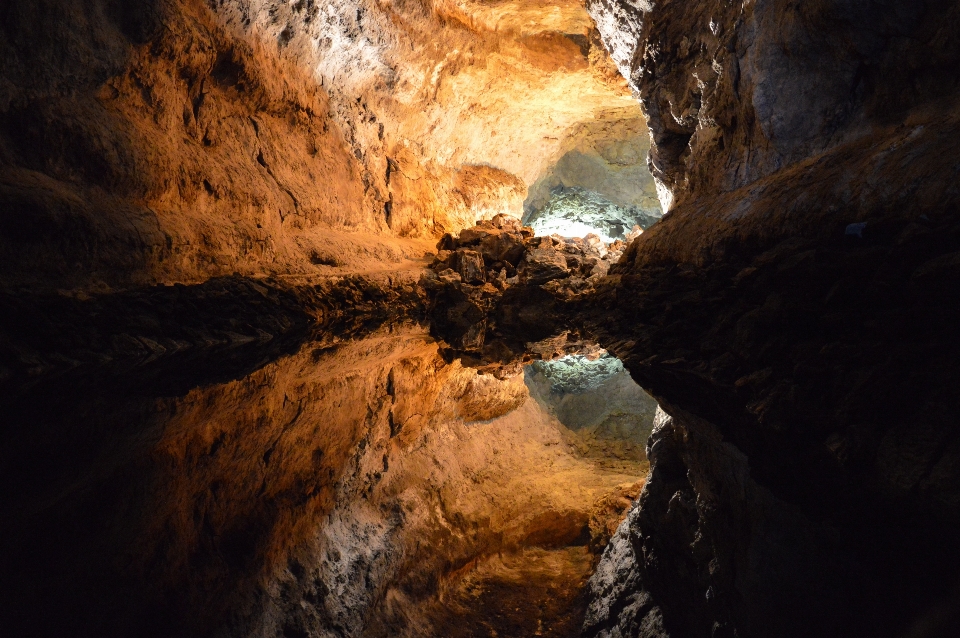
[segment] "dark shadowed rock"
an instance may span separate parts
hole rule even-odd
[[[485,281],[486,275],[483,258],[480,253],[470,250],[457,251],[457,270],[464,282],[469,283],[481,283]]]
[[[566,258],[563,253],[551,248],[535,248],[526,254],[520,266],[519,270],[521,281],[530,284],[539,285],[554,279],[565,277],[569,274],[569,270]]]

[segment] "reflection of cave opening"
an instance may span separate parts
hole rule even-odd
[[[499,453],[498,464],[514,456],[519,463],[516,488],[495,495],[494,508],[507,510],[516,496],[528,491],[531,498],[521,542],[478,557],[475,563],[446,580],[440,591],[444,606],[432,620],[446,638],[463,638],[488,635],[573,637],[579,635],[586,611],[583,593],[601,555],[642,488],[649,468],[645,447],[658,409],[657,402],[636,384],[620,360],[593,344],[556,339],[529,346],[542,358],[523,365],[523,375],[495,383],[522,381],[530,397],[510,415],[468,427],[479,436],[494,438],[509,423],[521,424],[513,449]]]
[[[597,356],[574,354],[550,361],[537,361],[525,367],[524,374],[526,384],[533,398],[570,431],[578,452],[605,467],[633,470],[646,461],[645,446],[651,431],[657,406],[656,401],[634,382],[620,360],[603,351]]]

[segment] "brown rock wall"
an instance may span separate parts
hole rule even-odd
[[[505,212],[519,217],[527,185],[547,166],[572,127],[595,117],[615,120],[622,111],[636,108],[589,38],[589,19],[577,3],[561,5],[560,20],[499,33],[482,6],[453,8],[416,2],[389,7],[372,3],[203,3],[193,0],[153,0],[129,4],[104,0],[85,4],[48,0],[4,7],[0,46],[5,62],[0,88],[0,232],[3,285],[40,284],[63,288],[123,287],[161,282],[197,282],[220,275],[322,275],[397,266],[429,249],[416,238],[432,238]]]
[[[589,310],[589,326],[673,418],[650,438],[651,480],[598,569],[586,635],[709,636],[898,636],[954,590],[956,563],[946,548],[958,528],[954,382],[956,279],[949,265],[957,246],[956,78],[942,66],[958,52],[940,43],[957,28],[955,7],[933,3],[690,3],[651,2],[629,9],[618,3],[606,16],[633,30],[618,42],[634,53],[624,57],[651,121],[653,173],[677,196],[671,213],[630,245],[598,297],[605,305]]]

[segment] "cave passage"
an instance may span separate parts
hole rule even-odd
[[[958,638],[960,622],[960,1],[922,0],[33,0],[0,4],[0,638]]]
[[[586,137],[549,167],[530,187],[524,205],[523,223],[531,227],[537,236],[558,235],[565,238],[584,237],[592,233],[608,244],[618,240],[632,239],[655,224],[664,214],[646,161],[650,146],[649,138],[642,124],[632,118],[610,122],[611,129]]]

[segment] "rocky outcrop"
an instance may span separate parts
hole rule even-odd
[[[515,218],[500,214],[491,221],[478,222],[475,227],[466,229],[457,236],[445,235],[438,244],[438,254],[421,284],[429,291],[433,328],[459,356],[492,365],[491,370],[509,369],[511,374],[519,372],[518,364],[537,342],[551,339],[573,328],[564,306],[592,291],[623,251],[624,243],[620,241],[607,245],[593,234],[584,238],[534,237],[532,229],[521,226]]]
[[[781,1],[676,3],[658,0],[590,0],[588,8],[612,57],[642,102],[651,131],[650,169],[658,183],[665,209],[707,193],[729,191],[849,140],[870,135],[872,126],[899,121],[911,108],[955,93],[957,79],[950,69],[957,57],[955,6],[947,1],[879,3],[850,0],[821,0],[799,4]]]
[[[951,265],[958,247],[957,135],[956,76],[944,70],[957,59],[958,10],[944,3],[773,2],[746,3],[594,3],[592,8],[631,32],[618,43],[630,47],[631,79],[651,118],[653,172],[675,200],[667,217],[631,244],[584,315],[589,326],[671,416],[650,439],[651,478],[599,570],[586,629],[587,636],[846,636],[951,635],[943,605],[951,605],[960,563],[945,549],[960,530],[960,451],[955,426],[960,410],[951,389],[957,380],[954,291],[960,283]]]
[[[231,31],[211,10],[197,2],[77,3],[48,0],[4,7],[0,47],[5,62],[0,91],[0,285],[100,291],[159,283],[199,283],[213,276],[290,274],[317,275],[370,269],[378,263],[401,266],[406,259],[422,257],[425,245],[384,237],[383,208],[364,186],[364,166],[352,153],[341,131],[331,124],[330,99],[306,72],[253,40]]]

